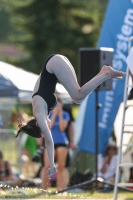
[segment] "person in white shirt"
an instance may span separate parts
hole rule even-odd
[[[107,146],[105,151],[105,155],[103,157],[100,153],[98,156],[98,177],[100,177],[107,181],[112,182],[110,183],[114,183],[115,181],[115,176],[117,164],[117,148],[115,142],[110,140],[108,145]]]

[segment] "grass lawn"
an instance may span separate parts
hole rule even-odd
[[[11,199],[15,198],[18,199],[18,198],[21,199],[37,198],[38,199],[113,199],[113,192],[106,193],[94,192],[96,191],[92,192],[77,193],[68,192],[68,193],[52,195],[51,193],[56,191],[56,190],[52,188],[48,190],[48,194],[46,195],[42,195],[40,189],[38,188],[15,188],[17,189],[4,190],[5,194],[1,194],[1,190],[0,193],[0,199],[10,198]],[[119,192],[118,197],[119,199],[132,200],[133,200],[133,193],[127,192],[121,192],[123,191]]]
[[[23,188],[7,189],[7,187],[3,190],[0,189],[0,199],[31,199],[29,198],[36,199],[100,199],[113,199],[113,192],[106,193],[96,192],[97,191],[92,192],[88,191],[83,193],[70,192],[70,190],[68,193],[52,195],[51,193],[56,191],[56,189],[54,188],[50,188],[47,195],[42,195],[40,189],[38,188]],[[19,146],[14,138],[15,137],[11,138],[10,139],[10,140],[7,138],[0,140],[0,149],[2,149],[4,153],[4,158],[14,164],[18,165],[19,151]],[[118,199],[133,200],[133,192],[126,192],[120,191],[118,194]],[[74,110],[76,116],[78,111],[77,106]],[[19,166],[19,168],[21,164],[20,162]],[[1,184],[0,187],[1,189]]]

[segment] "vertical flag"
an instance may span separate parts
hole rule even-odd
[[[98,47],[106,47],[114,49],[113,60],[113,68],[122,71],[126,71],[126,59],[128,52],[128,43],[129,39],[133,34],[133,0],[110,0],[108,5],[100,35],[98,43]],[[113,79],[113,89],[110,91],[99,91],[99,101],[102,105],[102,108],[99,109],[99,121],[98,125],[99,139],[99,153],[103,153],[106,145],[111,134],[112,133],[114,121],[120,104],[123,100],[124,87],[125,83],[125,77],[121,80]],[[95,153],[95,91],[89,97],[88,96],[83,126],[80,138],[78,145],[79,146],[78,150],[93,153]]]

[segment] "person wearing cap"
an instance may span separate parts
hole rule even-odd
[[[100,177],[107,181],[111,181],[109,182],[114,183],[115,179],[115,176],[117,164],[117,147],[115,141],[114,141],[111,139],[109,139],[109,141],[108,145],[107,145],[105,150],[105,154],[104,156],[100,154],[98,156],[98,177]]]

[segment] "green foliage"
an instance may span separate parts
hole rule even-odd
[[[11,25],[9,20],[9,16],[8,12],[6,12],[4,5],[4,0],[1,0],[0,3],[0,42],[7,42],[8,40],[8,36],[10,31],[12,30]]]
[[[95,47],[97,43],[98,37],[100,32],[101,24],[106,6],[108,0],[84,0],[80,1],[60,0],[47,0],[43,1],[35,0],[25,0],[21,1],[15,0],[10,1],[6,0],[6,6],[7,10],[10,15],[10,20],[15,29],[17,34],[12,34],[10,38],[13,43],[18,46],[21,50],[25,52],[25,59],[22,59],[13,63],[28,70],[32,71],[36,73],[40,73],[43,64],[46,57],[52,54],[56,53],[65,55],[72,62],[77,72],[78,58],[78,49],[81,47]]]

